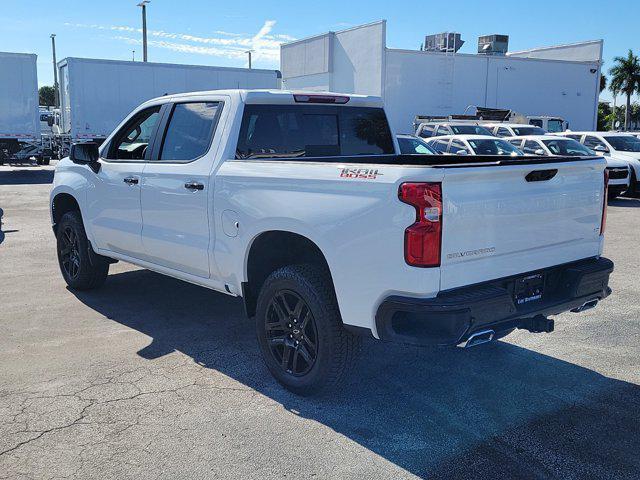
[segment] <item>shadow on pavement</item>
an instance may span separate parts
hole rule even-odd
[[[137,353],[148,360],[177,350],[191,357],[199,364],[221,372],[277,401],[293,413],[321,423],[417,476],[432,478],[576,478],[637,478],[640,466],[640,386],[608,378],[585,368],[503,342],[472,349],[426,349],[365,340],[362,358],[341,392],[329,398],[299,398],[283,390],[270,376],[259,355],[252,322],[243,316],[242,301],[142,269],[110,276],[102,290],[91,292],[73,292],[81,301],[112,320],[150,336],[153,342]]]
[[[617,198],[608,202],[608,207],[615,207],[636,208],[640,208],[640,198],[621,197],[617,197]]]
[[[43,169],[35,166],[31,168],[27,167],[25,168],[2,171],[0,171],[0,185],[17,185],[40,184],[49,184],[53,182],[54,173],[54,169]]]

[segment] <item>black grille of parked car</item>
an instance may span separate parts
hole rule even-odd
[[[628,173],[628,168],[624,167],[607,167],[607,170],[609,174],[609,179],[624,179],[628,177],[629,171]]]

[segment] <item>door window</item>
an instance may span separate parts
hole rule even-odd
[[[584,145],[592,150],[596,150],[594,149],[599,146],[603,148],[605,149],[600,151],[603,151],[608,152],[609,150],[605,143],[600,140],[596,137],[587,135],[583,143]]]
[[[539,119],[531,119],[529,122],[530,124],[538,127],[543,128],[543,121]]]
[[[451,143],[450,149],[450,153],[455,154],[462,154],[458,152],[464,151],[467,154],[471,153],[464,143],[462,141],[454,139]]]
[[[135,115],[114,137],[110,144],[107,158],[115,160],[143,160],[148,151],[148,147],[158,121],[161,106],[156,106],[144,110]]]
[[[542,148],[536,141],[528,140],[524,143],[522,150],[525,154],[532,155],[536,155],[536,151],[542,149]]]
[[[510,132],[507,128],[503,127],[499,127],[496,132],[496,135],[500,137],[508,137],[512,136]]]
[[[220,106],[220,102],[192,102],[176,104],[173,108],[161,149],[159,159],[167,161],[190,161],[202,156],[208,151],[214,131],[214,126]]]
[[[433,136],[435,128],[435,127],[436,126],[423,124],[419,133],[419,136],[423,138],[427,138]]]
[[[440,139],[436,140],[433,140],[427,143],[437,152],[440,153],[445,153],[447,149],[449,143],[449,139]]]
[[[436,130],[434,137],[435,136],[443,136],[451,134],[451,130],[449,127],[443,126],[439,126]]]

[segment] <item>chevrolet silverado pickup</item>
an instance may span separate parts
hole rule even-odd
[[[258,343],[268,369],[282,385],[301,396],[326,392],[337,385],[353,362],[362,334],[383,340],[430,346],[475,345],[497,339],[518,328],[540,333],[553,331],[552,315],[590,308],[609,294],[608,280],[614,264],[602,256],[607,194],[606,161],[599,157],[511,157],[399,154],[398,143],[389,127],[381,99],[369,96],[301,92],[227,90],[164,96],[144,103],[129,115],[101,145],[77,143],[56,168],[50,204],[61,274],[71,289],[96,289],[106,280],[111,262],[123,261],[243,299],[247,314],[255,319]]]

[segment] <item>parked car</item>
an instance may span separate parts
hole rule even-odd
[[[459,155],[497,155],[522,156],[523,153],[507,141],[493,136],[481,135],[455,135],[428,139],[427,144],[439,153],[447,153]]]
[[[597,154],[576,140],[571,138],[554,135],[545,135],[543,136],[536,136],[514,137],[508,141],[524,152],[525,155],[551,156],[592,156]],[[609,181],[608,194],[610,199],[616,198],[628,189],[630,180],[629,167],[627,162],[607,157],[607,170],[609,174]]]
[[[500,137],[512,137],[530,135],[544,135],[548,132],[536,125],[508,123],[487,123],[482,125],[489,130],[491,134]]]
[[[439,154],[429,146],[425,141],[420,138],[413,135],[407,134],[400,134],[396,136],[401,154],[421,154],[428,155]]]
[[[552,332],[551,315],[590,308],[609,295],[608,279],[614,264],[602,256],[606,212],[604,160],[599,158],[558,157],[542,165],[524,158],[469,157],[468,163],[438,155],[399,155],[380,97],[280,91],[221,90],[159,97],[137,107],[99,147],[94,143],[73,144],[69,157],[57,163],[49,206],[62,276],[72,290],[94,289],[105,282],[111,263],[120,260],[243,299],[247,314],[254,318],[259,346],[268,369],[283,386],[299,394],[314,394],[336,386],[354,362],[359,334],[390,341],[428,345],[478,345],[506,335],[517,327],[533,332]]]
[[[607,162],[610,167],[620,167],[624,165],[628,165],[630,170],[629,185],[627,192],[630,195],[636,195],[640,194],[640,139],[632,135],[625,133],[601,132],[578,132],[568,131],[557,134],[577,140],[592,150],[597,154],[606,158]]]
[[[475,123],[469,122],[428,122],[419,125],[416,131],[416,135],[423,138],[427,138],[439,136],[468,134],[475,135],[493,135],[490,131],[483,127]]]

